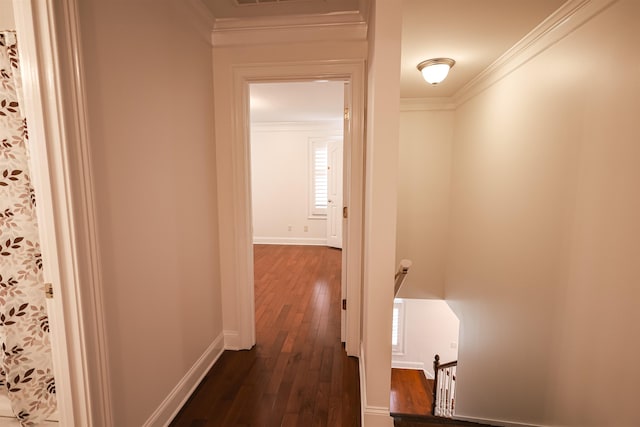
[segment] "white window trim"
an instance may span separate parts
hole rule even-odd
[[[392,338],[392,355],[403,355],[405,352],[405,304],[403,299],[399,298],[394,298],[394,314],[397,310],[398,314],[396,318],[395,313],[392,321],[392,336],[395,330],[397,330],[397,342],[394,346],[393,341],[393,335]]]
[[[327,208],[316,207],[316,193],[315,189],[316,175],[315,153],[318,148],[324,147],[326,152],[328,145],[326,138],[309,138],[308,151],[309,155],[308,170],[308,219],[326,219],[327,213]],[[326,191],[328,192],[328,183],[326,183],[327,187]]]

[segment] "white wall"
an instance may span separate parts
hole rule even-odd
[[[445,301],[441,300],[413,299],[403,299],[404,309],[404,348],[402,354],[392,354],[392,364],[393,368],[418,369],[424,370],[428,378],[433,378],[434,374],[433,365],[435,355],[439,354],[441,364],[456,360],[458,356],[458,345],[459,323],[458,319]]]
[[[396,233],[398,178],[398,148],[400,107],[399,102],[400,68],[401,8],[393,2],[374,1],[369,30],[369,45],[367,109],[367,131],[365,201],[365,221],[363,307],[363,346],[365,362],[364,378],[366,382],[364,393],[365,401],[363,426],[392,426],[392,419],[388,416],[391,363],[391,333],[394,277],[396,265]]]
[[[309,185],[310,175],[310,138],[335,137],[342,137],[342,122],[309,122],[305,123],[252,123],[251,134],[251,166],[253,229],[254,243],[287,244],[307,244],[326,245],[326,217],[310,218],[309,207],[310,189]],[[287,230],[290,224],[293,230]]]
[[[222,332],[213,115],[212,54],[208,41],[200,38],[166,0],[151,3],[142,1],[110,2],[90,0],[79,2],[89,119],[89,132],[95,188],[100,262],[103,277],[109,371],[113,388],[114,426],[141,426]],[[161,418],[155,425],[165,424]]]
[[[446,262],[447,234],[450,210],[450,186],[454,116],[454,110],[434,110],[430,107],[423,107],[422,111],[402,111],[400,117],[399,162],[398,173],[398,213],[396,267],[401,259],[411,259],[413,264],[398,296],[405,298],[443,298]]]
[[[12,2],[14,0],[0,0],[0,30],[14,30],[15,28],[14,15]]]
[[[451,242],[446,295],[462,321],[459,354],[457,414],[475,417],[562,426],[640,426],[640,414],[637,409],[637,385],[640,380],[640,342],[635,331],[640,319],[637,303],[640,299],[640,193],[637,186],[640,181],[640,126],[637,119],[640,108],[640,26],[640,3],[634,0],[619,0],[555,44],[464,105],[457,111],[454,148]]]

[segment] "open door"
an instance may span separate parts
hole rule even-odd
[[[342,249],[342,225],[343,187],[343,154],[342,139],[332,138],[327,143],[327,161],[328,167],[327,182],[328,186],[327,213],[327,246],[334,248]]]
[[[345,157],[343,154],[344,147],[351,147],[352,130],[351,125],[351,86],[349,81],[344,83],[344,98],[343,135],[341,147],[341,160],[342,167],[340,172],[342,193],[341,195],[339,212],[341,227],[341,239],[342,249],[341,298],[343,302],[341,314],[341,341],[347,344],[347,307],[345,303],[347,299],[348,288],[347,284],[348,270],[347,265],[348,239],[343,239],[342,235],[348,236],[349,225],[347,211],[348,207],[343,205],[343,200],[349,200],[350,194],[349,182],[351,178],[343,179],[345,171],[348,176],[351,170],[349,163],[351,160],[350,148]]]

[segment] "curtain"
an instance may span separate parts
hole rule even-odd
[[[26,121],[20,108],[21,83],[17,48],[16,35],[14,31],[0,31],[0,388],[5,389],[10,399],[12,410],[23,426],[29,426],[44,419],[56,410],[55,386],[53,374],[48,320],[42,271],[42,259],[39,246],[37,219],[35,211],[36,199],[29,175],[28,136]]]

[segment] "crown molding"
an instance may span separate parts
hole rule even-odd
[[[432,97],[428,98],[401,98],[400,103],[400,112],[423,111],[442,111],[455,110],[456,106],[452,98],[446,97]]]
[[[359,0],[359,11],[361,18],[364,22],[370,22],[371,0]]]
[[[282,43],[317,41],[348,41],[366,40],[367,34],[367,25],[360,13],[356,12],[343,12],[323,15],[296,15],[281,17],[226,18],[215,20],[212,33],[212,45],[217,46],[225,46],[251,44]]]
[[[589,20],[619,0],[569,0],[551,15],[482,72],[464,86],[453,96],[453,100],[458,107],[493,85],[575,31]]]
[[[327,25],[364,22],[362,15],[357,11],[346,11],[322,14],[287,15],[271,16],[262,16],[227,18],[219,18],[215,19],[214,30],[234,30],[263,28],[286,27]],[[202,4],[202,0],[188,0],[191,1],[196,1]]]

